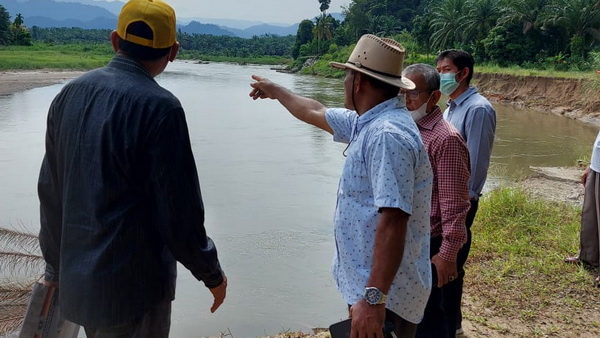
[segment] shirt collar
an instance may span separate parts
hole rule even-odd
[[[456,106],[460,105],[469,97],[477,92],[476,88],[474,86],[470,86],[467,90],[460,95],[454,100],[450,99],[448,99],[447,104],[450,108],[450,105],[452,108]]]
[[[382,112],[388,110],[399,108],[401,106],[401,102],[395,97],[394,97],[379,104],[373,107],[358,117],[357,122],[357,133],[361,130],[363,126],[367,124],[378,116]]]
[[[432,130],[438,122],[442,120],[443,116],[441,110],[439,106],[435,106],[437,107],[432,111],[416,122],[419,128],[425,129],[428,130]]]
[[[113,58],[109,64],[109,66],[114,67],[121,69],[130,71],[140,73],[145,75],[151,79],[154,80],[151,74],[147,71],[145,67],[141,65],[141,64],[130,57],[123,54],[116,54]]]

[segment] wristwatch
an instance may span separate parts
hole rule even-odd
[[[365,290],[364,297],[367,302],[371,305],[376,305],[385,304],[387,299],[387,295],[385,294],[377,288],[375,287],[366,287]]]

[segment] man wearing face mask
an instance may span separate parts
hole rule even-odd
[[[433,178],[430,221],[431,231],[431,240],[430,253],[432,264],[433,288],[427,304],[423,320],[418,326],[416,337],[444,338],[455,335],[455,323],[448,323],[443,298],[443,286],[455,279],[457,275],[457,255],[461,247],[467,240],[465,221],[470,205],[468,183],[470,172],[469,152],[463,139],[457,130],[447,121],[443,119],[441,109],[437,104],[441,96],[440,89],[440,75],[434,67],[426,64],[414,64],[404,69],[402,76],[415,82],[415,90],[400,90],[405,97],[406,106],[418,126],[432,166]]]
[[[488,100],[477,92],[477,88],[469,85],[473,75],[474,60],[468,52],[459,50],[447,50],[440,53],[436,59],[437,69],[440,74],[440,91],[449,97],[448,106],[444,113],[444,118],[454,125],[466,142],[470,157],[471,176],[469,180],[469,194],[471,206],[466,220],[467,236],[467,242],[459,252],[457,260],[458,275],[455,280],[444,287],[444,300],[446,308],[449,309],[449,320],[456,322],[456,334],[463,334],[462,323],[461,303],[464,273],[463,267],[469,254],[471,242],[471,227],[477,211],[479,198],[487,176],[495,133],[496,123],[496,112]]]

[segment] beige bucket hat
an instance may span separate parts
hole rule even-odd
[[[387,38],[380,38],[371,34],[365,34],[360,38],[346,63],[330,62],[329,65],[335,68],[344,69],[350,69],[357,71],[384,82],[401,88],[410,89],[414,89],[415,85],[412,81],[401,76],[403,67],[405,48],[395,40]]]

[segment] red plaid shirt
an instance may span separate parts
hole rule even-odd
[[[468,182],[470,175],[470,164],[469,153],[465,143],[459,132],[448,122],[444,120],[441,110],[438,106],[434,111],[421,118],[417,123],[432,166],[433,176],[431,211],[430,221],[431,225],[431,237],[443,236],[442,244],[438,256],[447,261],[455,262],[458,251],[466,241],[467,237],[465,222],[470,205]]]

